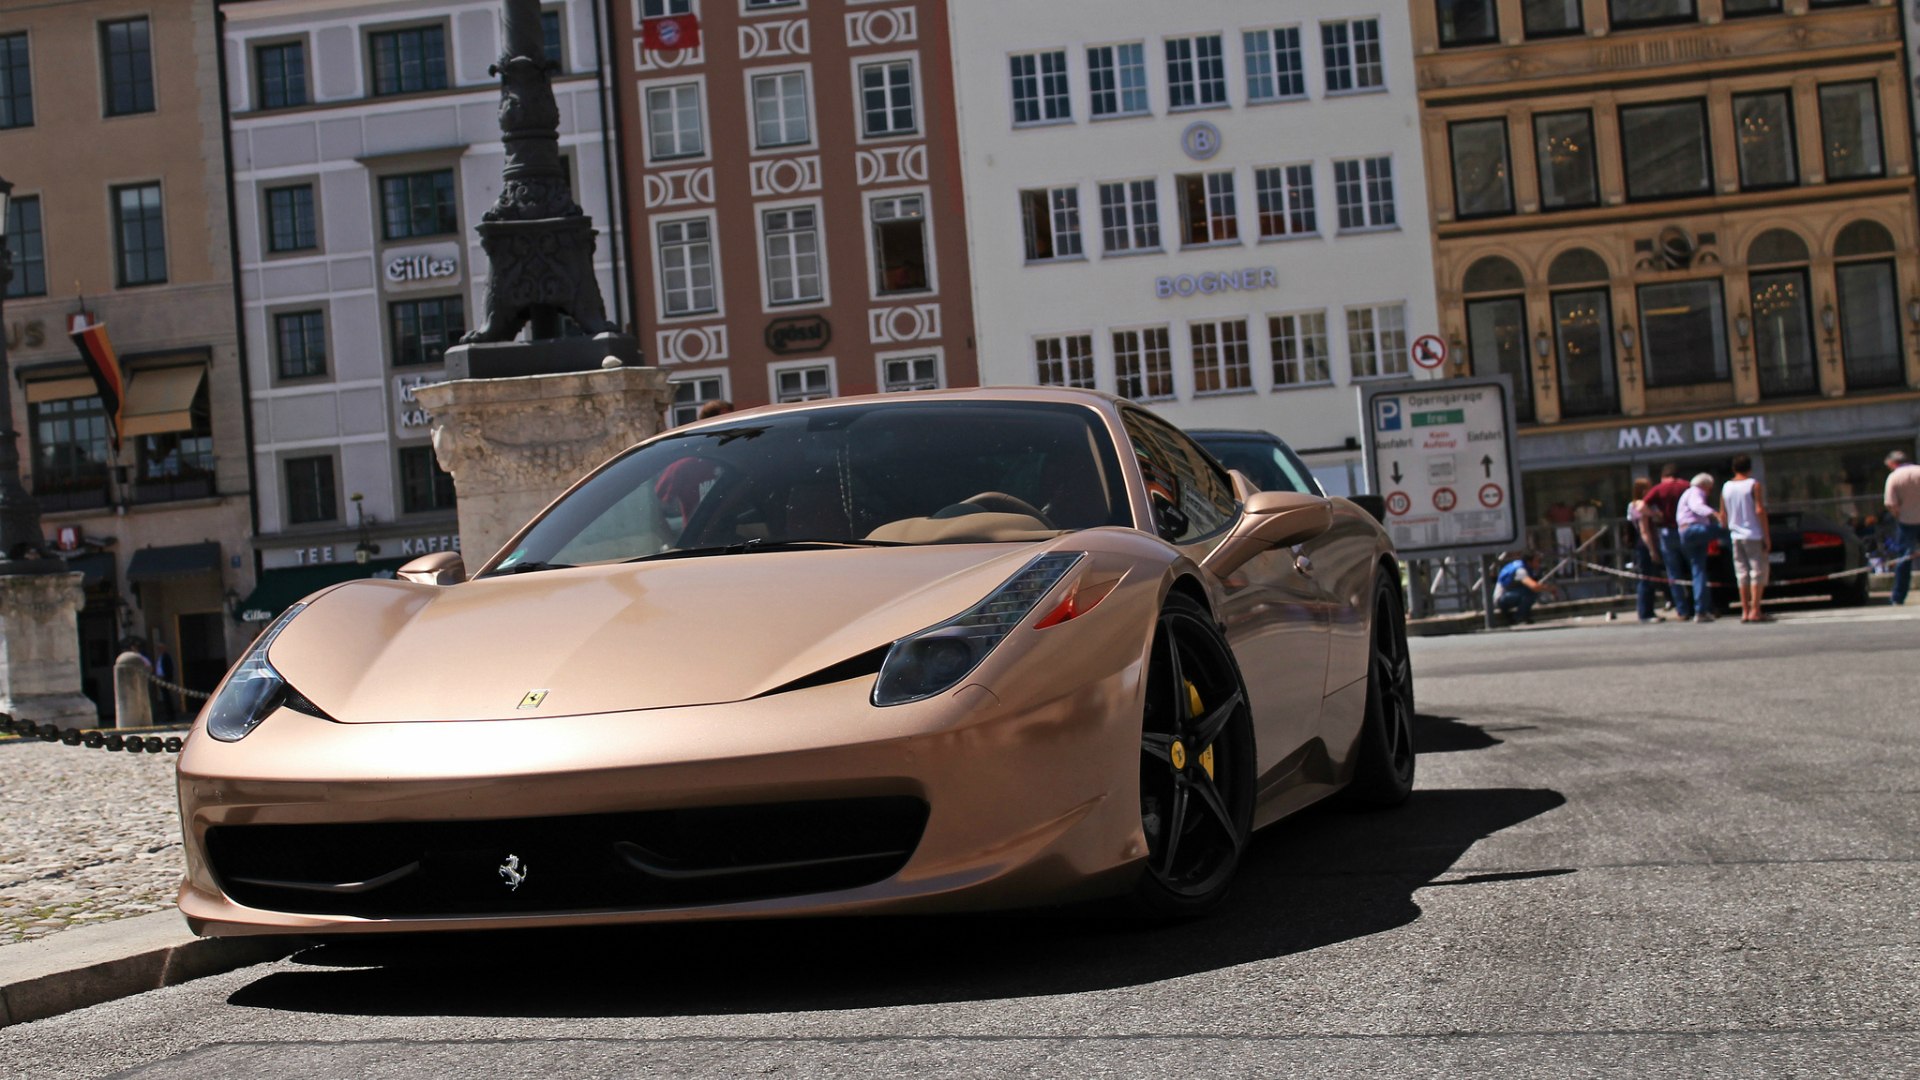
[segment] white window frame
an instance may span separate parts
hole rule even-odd
[[[715,211],[708,210],[689,213],[665,213],[648,218],[648,237],[654,248],[652,271],[656,321],[663,324],[724,319],[726,311],[720,247]],[[662,227],[694,221],[703,221],[707,224],[709,253],[712,274],[715,305],[713,309],[679,314],[670,314],[666,303],[667,273],[663,259],[665,246],[660,239]]]
[[[1281,392],[1333,385],[1334,358],[1327,311],[1323,308],[1270,312],[1265,314],[1269,359],[1268,369],[1273,392]],[[1302,329],[1300,319],[1318,317],[1320,324],[1319,340],[1321,348],[1321,359],[1326,366],[1326,376],[1322,379],[1305,380],[1305,352],[1300,350],[1300,360],[1294,361],[1301,367],[1302,381],[1283,382],[1279,376],[1279,367],[1285,361],[1276,347],[1272,324],[1274,320],[1291,319],[1294,323],[1291,339],[1298,350],[1310,337]]]
[[[1027,216],[1027,196],[1036,192],[1044,195],[1047,206],[1047,224],[1056,254],[1047,257],[1026,257],[1025,262],[1032,265],[1069,261],[1084,261],[1087,257],[1085,214],[1079,196],[1078,184],[1036,188],[1024,188],[1019,191],[1021,205],[1022,255],[1027,256],[1026,245],[1028,227]],[[1058,252],[1059,238],[1063,233],[1062,219],[1066,211],[1056,204],[1056,194],[1069,191],[1074,195],[1071,210],[1073,221],[1073,234],[1078,250],[1067,255]]]
[[[1317,191],[1317,180],[1311,162],[1291,162],[1275,165],[1255,166],[1253,170],[1255,231],[1257,239],[1262,242],[1287,241],[1322,235],[1320,204]],[[1269,171],[1278,172],[1281,182],[1278,190],[1282,206],[1279,212],[1288,227],[1282,232],[1266,236],[1261,230],[1261,222],[1264,216],[1260,203],[1262,193],[1261,182],[1262,174]],[[1292,218],[1301,208],[1295,194],[1301,189],[1290,181],[1295,169],[1306,169],[1306,208],[1312,215],[1312,228],[1296,231],[1292,229]]]
[[[932,215],[933,203],[930,186],[920,185],[911,187],[863,190],[861,204],[870,300],[878,302],[914,298],[932,298],[938,296],[940,287],[935,232]],[[879,201],[917,196],[921,199],[923,231],[928,286],[922,290],[882,293],[875,241],[877,233],[873,213],[873,204]]]
[[[1176,113],[1231,108],[1230,80],[1226,58],[1225,33],[1220,31],[1206,31],[1170,36],[1163,39],[1162,57],[1166,65],[1167,95],[1168,113]],[[1212,39],[1219,45],[1218,60],[1221,71],[1219,83],[1220,98],[1216,101],[1204,101],[1199,88],[1212,84],[1201,76],[1201,59],[1198,43],[1204,39]],[[1188,56],[1182,62],[1191,69],[1194,102],[1182,105],[1175,104],[1176,90],[1184,84],[1175,78],[1174,68],[1177,61],[1166,55],[1167,48],[1181,42],[1187,46]]]
[[[831,301],[822,200],[817,197],[754,204],[757,248],[763,312],[768,314],[828,306]],[[774,301],[769,263],[767,214],[804,209],[813,211],[820,295],[816,298],[788,301]]]
[[[769,401],[776,404],[785,403],[780,394],[780,375],[784,372],[817,369],[825,369],[827,376],[827,393],[822,396],[795,400],[822,400],[839,396],[836,361],[829,357],[810,357],[802,359],[772,362],[768,365],[767,372]]]
[[[891,361],[931,359],[934,365],[935,385],[932,389],[939,389],[948,387],[945,365],[944,350],[940,346],[882,352],[875,354],[875,386],[881,392],[916,392],[910,390],[892,391],[888,389],[887,364]]]
[[[1095,332],[1091,330],[1075,330],[1055,333],[1035,335],[1031,340],[1029,355],[1033,364],[1034,379],[1035,385],[1094,389],[1099,385],[1099,367]],[[1048,383],[1041,376],[1041,362],[1040,350],[1043,343],[1057,344],[1063,378],[1071,378],[1071,367],[1066,344],[1067,340],[1085,338],[1087,342],[1086,356],[1088,368],[1087,381],[1084,385],[1071,382]]]
[[[744,18],[779,13],[798,13],[807,11],[807,0],[768,0],[757,4],[750,0],[740,0],[740,13]]]
[[[1166,248],[1165,239],[1165,217],[1157,177],[1145,176],[1095,181],[1094,189],[1103,257],[1121,257],[1164,252]],[[1102,189],[1111,185],[1122,185],[1125,198],[1120,205],[1126,209],[1125,231],[1130,240],[1142,223],[1135,211],[1136,207],[1153,206],[1155,244],[1149,247],[1135,246],[1116,248],[1108,246],[1105,222],[1105,206]],[[1152,199],[1138,202],[1132,198],[1133,184],[1149,183],[1153,186]],[[1083,209],[1083,233],[1085,229],[1086,214]]]
[[[698,0],[636,0],[633,6],[636,30],[643,19],[685,14],[692,14],[698,16],[700,13]]]
[[[1082,57],[1086,66],[1088,91],[1088,116],[1091,121],[1115,120],[1153,115],[1152,82],[1145,50],[1147,41],[1139,39],[1088,44]],[[1114,86],[1112,91],[1117,109],[1112,112],[1100,112],[1095,105],[1097,91],[1093,87],[1093,55],[1096,50],[1113,50],[1115,59],[1113,68]],[[1125,47],[1133,47],[1140,50],[1140,70],[1144,103],[1140,109],[1125,109],[1125,90],[1119,74],[1124,68],[1118,63],[1118,50]]]
[[[1325,96],[1329,97],[1386,92],[1385,65],[1386,50],[1382,32],[1383,20],[1376,16],[1361,16],[1345,19],[1322,20],[1320,40]],[[1361,64],[1353,30],[1354,25],[1372,23],[1375,57],[1370,64]],[[1344,40],[1337,45],[1329,44],[1326,37],[1328,29],[1339,26],[1344,31]],[[1346,71],[1352,86],[1335,88],[1335,72],[1342,69]],[[1328,51],[1338,49],[1343,55],[1343,63],[1329,63]],[[1374,71],[1378,81],[1371,83],[1362,82],[1362,74],[1370,69]]]
[[[1335,159],[1333,163],[1335,200],[1334,207],[1336,232],[1344,234],[1396,230],[1400,228],[1400,217],[1397,207],[1398,188],[1392,154],[1379,154],[1363,157]],[[1343,165],[1352,165],[1359,169],[1358,183],[1361,196],[1359,207],[1366,220],[1362,224],[1349,226],[1342,221],[1342,212],[1346,205],[1341,198],[1344,181],[1340,175]],[[1374,199],[1374,187],[1378,180],[1372,173],[1374,165],[1381,162],[1386,163],[1387,198],[1383,201]],[[1384,222],[1380,210],[1385,207]]]
[[[1256,366],[1253,359],[1253,330],[1250,319],[1246,314],[1187,320],[1187,343],[1194,398],[1207,398],[1257,393]],[[1241,325],[1241,343],[1246,355],[1246,385],[1238,387],[1225,386],[1227,368],[1227,343],[1221,329],[1232,322]],[[1194,341],[1196,331],[1208,327],[1214,328],[1214,339],[1210,348],[1217,353],[1217,368],[1222,386],[1211,390],[1201,390],[1201,343]]]
[[[811,63],[802,63],[745,69],[743,76],[752,157],[794,153],[818,149],[820,135],[817,117],[817,104]],[[797,74],[801,78],[804,89],[804,117],[807,128],[806,141],[766,146],[761,146],[756,91],[756,83],[763,79],[778,79]],[[782,121],[789,119],[782,108]]]
[[[1344,307],[1342,325],[1348,345],[1348,369],[1351,380],[1357,382],[1381,379],[1403,378],[1408,375],[1408,364],[1406,300],[1395,300]],[[1361,355],[1353,347],[1353,316],[1361,312],[1372,312],[1371,341],[1366,354],[1377,361],[1377,370],[1363,374],[1359,369]],[[1397,331],[1399,339],[1397,347],[1383,348],[1382,322],[1379,312],[1398,311]]]
[[[668,414],[669,426],[675,427],[692,422],[694,418],[673,423],[673,410],[677,407],[673,400],[672,389],[683,383],[717,379],[720,385],[720,392],[717,398],[709,399],[701,399],[700,404],[704,405],[708,400],[731,400],[730,389],[730,369],[723,367],[705,367],[686,370],[674,370],[669,376]]]
[[[1159,331],[1166,336],[1167,373],[1170,390],[1166,395],[1152,395],[1126,399],[1139,403],[1174,401],[1179,399],[1179,366],[1175,357],[1172,334],[1172,325],[1166,322],[1149,323],[1111,327],[1108,331],[1106,340],[1111,353],[1112,387],[1116,396],[1127,397],[1122,389],[1121,354],[1117,339],[1122,334],[1143,335],[1150,331]],[[1143,390],[1145,387],[1145,365],[1146,347],[1142,339],[1140,354]]]
[[[1009,113],[1012,124],[1016,129],[1073,123],[1072,104],[1072,66],[1067,48],[1057,48],[1025,51],[1008,54],[1007,73],[1009,92]],[[1016,76],[1013,71],[1014,60],[1031,57],[1034,61],[1035,101],[1040,114],[1033,120],[1019,120],[1019,95],[1017,89],[1018,80],[1026,76]],[[1059,56],[1061,63],[1060,77],[1067,83],[1064,92],[1053,99],[1045,92],[1048,75],[1043,69],[1042,57]],[[1049,101],[1058,102],[1064,111],[1057,115],[1049,115]]]
[[[708,161],[712,155],[711,128],[705,74],[649,80],[638,84],[640,114],[642,126],[642,143],[647,163],[671,166]],[[701,147],[697,154],[664,158],[654,156],[651,96],[655,90],[669,90],[692,85],[697,97],[701,130]]]
[[[1186,249],[1240,245],[1245,231],[1241,226],[1235,169],[1228,168],[1195,173],[1182,173],[1175,176],[1176,194],[1181,216],[1181,246]],[[1184,182],[1196,177],[1201,181],[1206,218],[1206,240],[1192,241],[1187,239],[1191,223],[1186,218],[1188,203],[1181,188]],[[1231,220],[1235,232],[1232,237],[1215,236],[1213,225],[1216,220]],[[1216,214],[1216,202],[1223,199],[1230,203],[1230,214]],[[1216,181],[1224,178],[1225,191],[1216,190]]]
[[[920,61],[918,50],[887,54],[861,55],[851,58],[850,63],[852,93],[855,122],[856,142],[861,145],[922,139],[927,135]],[[909,71],[908,87],[912,96],[913,126],[908,130],[869,135],[866,128],[865,90],[863,84],[863,70],[872,67],[885,67],[900,63],[907,63]]]
[[[1310,67],[1306,62],[1308,34],[1304,25],[1296,23],[1251,28],[1241,31],[1241,56],[1245,81],[1247,105],[1276,104],[1309,100],[1312,94]],[[1272,80],[1276,92],[1269,96],[1256,96],[1254,92],[1252,67],[1246,62],[1250,51],[1248,39],[1255,35],[1266,35],[1265,54],[1270,64],[1275,54],[1275,36],[1290,30],[1295,36],[1295,58],[1298,63],[1302,91],[1297,94],[1281,94],[1279,66],[1275,62],[1267,76]]]

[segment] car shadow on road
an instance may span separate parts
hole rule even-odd
[[[1456,717],[1421,714],[1416,717],[1413,742],[1417,756],[1435,753],[1481,750],[1500,745],[1505,741],[1490,734],[1488,729],[1478,725],[1463,722]]]
[[[316,946],[296,958],[302,969],[269,972],[228,998],[236,1006],[343,1015],[658,1016],[835,1010],[1074,993],[1137,985],[1309,951],[1405,926],[1422,915],[1414,893],[1446,873],[1476,841],[1564,805],[1564,796],[1544,788],[1418,790],[1403,807],[1373,813],[1313,810],[1260,833],[1250,848],[1234,891],[1209,917],[1181,923],[1146,925],[1080,910],[1026,915],[798,920],[352,940]],[[1497,882],[1571,872],[1563,868],[1501,868],[1514,871],[1456,883]]]

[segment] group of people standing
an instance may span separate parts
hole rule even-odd
[[[1640,622],[1661,621],[1655,603],[1657,583],[1663,574],[1678,618],[1702,624],[1714,621],[1709,565],[1710,546],[1724,534],[1730,540],[1743,623],[1772,621],[1761,605],[1768,579],[1771,543],[1763,486],[1753,476],[1750,456],[1743,454],[1732,458],[1733,478],[1721,486],[1721,507],[1716,510],[1709,502],[1717,483],[1711,473],[1699,473],[1689,481],[1680,479],[1678,465],[1665,465],[1657,483],[1649,478],[1636,478],[1627,519],[1636,532],[1635,566],[1641,573],[1636,597]]]

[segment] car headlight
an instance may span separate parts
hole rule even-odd
[[[308,605],[304,601],[291,607],[276,619],[249,648],[207,708],[206,732],[218,740],[232,742],[242,739],[278,708],[287,707],[322,718],[326,715],[291,687],[268,661],[267,654],[271,645],[287,624]]]
[[[875,706],[889,706],[920,700],[946,691],[972,672],[986,657],[1084,557],[1081,553],[1053,553],[1037,557],[974,607],[953,618],[893,643],[883,663],[871,697]]]

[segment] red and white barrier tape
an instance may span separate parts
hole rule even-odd
[[[1591,570],[1619,578],[1665,584],[1671,580],[1678,580],[1684,585],[1690,582],[1690,576],[1674,579],[1664,576],[1645,575],[1631,571],[1617,569],[1600,564],[1576,559],[1577,564]],[[1876,572],[1871,565],[1822,575],[1790,579],[1768,579],[1767,587],[1817,583],[1841,579]],[[1883,570],[1890,570],[1901,563],[1914,559],[1919,553],[1910,553],[1884,564]],[[1716,587],[1727,588],[1735,587],[1735,583],[1723,580],[1710,579],[1709,584]]]

